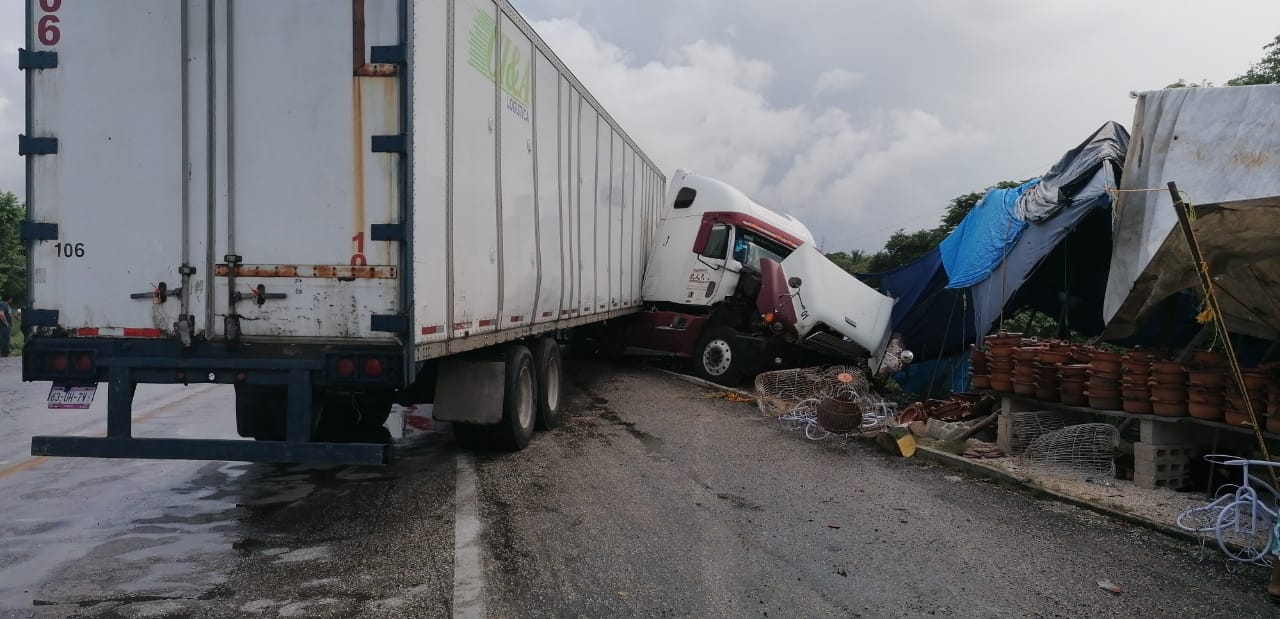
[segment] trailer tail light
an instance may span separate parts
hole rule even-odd
[[[75,355],[74,362],[75,371],[79,374],[86,374],[91,373],[94,369],[94,362],[92,356],[87,353],[79,353]]]
[[[66,374],[69,366],[69,355],[66,353],[54,353],[48,356],[47,366],[50,371],[57,374]]]
[[[60,381],[69,379],[80,380],[88,380],[96,378],[97,371],[96,354],[92,351],[57,350],[41,353],[36,353],[31,357],[32,367],[40,369],[29,374],[29,380],[45,380]]]
[[[344,358],[337,361],[336,368],[336,372],[339,377],[346,378],[351,378],[355,376],[355,364],[353,360],[349,358]]]
[[[338,354],[329,356],[326,360],[325,368],[325,375],[331,381],[342,384],[381,383],[397,378],[396,356],[376,354]]]
[[[369,358],[364,361],[363,368],[363,376],[367,378],[380,378],[383,373],[383,366],[381,360],[374,358]]]

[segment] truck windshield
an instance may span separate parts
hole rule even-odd
[[[733,255],[734,259],[741,263],[746,267],[758,272],[760,271],[760,259],[767,258],[780,262],[790,254],[792,250],[754,233],[739,228],[736,235]]]

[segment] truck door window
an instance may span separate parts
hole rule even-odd
[[[717,259],[725,259],[727,254],[730,228],[726,225],[716,225],[711,228],[706,245],[701,255],[708,258]]]

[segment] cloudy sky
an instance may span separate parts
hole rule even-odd
[[[512,0],[546,40],[668,175],[680,166],[728,180],[772,206],[805,219],[828,251],[878,248],[895,229],[932,227],[950,198],[1004,180],[1039,176],[1063,153],[1109,119],[1130,126],[1134,107],[1129,91],[1159,88],[1180,78],[1221,84],[1261,58],[1263,45],[1280,33],[1280,3],[1273,0],[1163,0],[1146,2],[1105,0],[789,0]],[[14,69],[21,40],[21,1],[2,0],[0,14],[0,189],[22,193],[21,160],[15,152],[22,121],[21,73]]]

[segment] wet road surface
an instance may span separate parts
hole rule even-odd
[[[389,467],[328,467],[209,462],[48,459],[28,456],[30,434],[99,433],[105,428],[102,402],[88,412],[52,412],[42,406],[47,385],[20,384],[17,359],[0,359],[0,617],[539,617],[543,616],[846,617],[1269,617],[1278,614],[1263,594],[1266,571],[1252,567],[1231,575],[1217,562],[1196,563],[1192,546],[1090,513],[1030,497],[913,460],[894,459],[863,443],[812,442],[759,416],[752,406],[707,398],[707,391],[651,370],[594,365],[574,368],[571,408],[564,424],[519,453],[459,455],[447,434],[400,441],[395,462]],[[136,435],[234,438],[230,391],[220,387],[142,388],[135,409]],[[1097,588],[1103,578],[1125,589],[1118,597]]]

